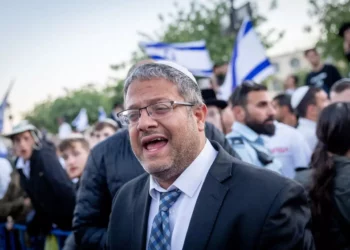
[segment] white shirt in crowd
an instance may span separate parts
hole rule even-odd
[[[263,137],[266,146],[271,152],[273,156],[279,160],[282,164],[281,174],[286,177],[290,178],[294,178],[295,174],[295,169],[299,167],[308,167],[311,157],[312,153],[310,148],[303,136],[294,128],[285,124],[275,121],[276,129],[274,136],[270,137],[266,136]]]
[[[58,135],[60,140],[62,140],[66,138],[71,135],[72,131],[71,126],[67,123],[66,122],[62,123],[59,127],[59,131]]]
[[[316,135],[316,131],[317,123],[308,119],[303,118],[299,118],[297,130],[303,135],[311,150],[313,152],[316,147],[318,140]]]
[[[11,175],[12,171],[13,171],[10,163],[7,159],[3,158],[0,158],[0,199],[2,199],[5,195],[7,191],[9,185],[11,181]]]
[[[175,203],[169,210],[170,228],[172,233],[171,244],[171,250],[179,250],[183,248],[184,243],[187,232],[194,208],[204,181],[210,168],[214,161],[218,153],[207,139],[205,146],[199,155],[191,164],[176,180],[167,190],[164,189],[150,176],[150,188],[149,193],[152,198],[149,215],[147,237],[147,249],[154,218],[157,214],[159,210],[160,192],[170,191],[174,189],[178,189],[182,192]]]
[[[16,169],[22,169],[23,174],[29,179],[30,177],[30,161],[28,160],[27,159],[26,163],[22,157],[19,157],[16,164]]]

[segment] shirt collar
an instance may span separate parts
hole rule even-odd
[[[30,165],[30,161],[28,160],[27,159],[26,163],[22,157],[19,157],[16,164],[16,169],[22,169],[26,167],[29,167]]]
[[[190,197],[194,197],[193,196],[205,178],[207,173],[209,170],[213,161],[216,157],[218,152],[214,148],[211,144],[207,138],[205,145],[203,149],[194,161],[185,170],[167,190],[161,187],[155,179],[151,175],[150,180],[150,185],[149,194],[153,199],[157,199],[157,192],[163,192],[170,191],[177,188],[186,195]]]
[[[317,125],[317,123],[311,120],[304,118],[299,118],[299,125],[305,126],[309,127],[314,128],[316,129]]]
[[[240,134],[248,140],[252,142],[255,142],[259,137],[259,135],[254,131],[247,126],[239,122],[235,121],[232,127],[232,130]]]

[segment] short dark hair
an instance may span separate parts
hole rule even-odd
[[[314,53],[318,54],[318,52],[316,48],[310,48],[312,49],[308,49],[304,51],[304,56],[307,56],[309,52],[316,52]]]
[[[339,80],[336,82],[334,84],[331,89],[331,92],[340,93],[348,89],[350,89],[350,78],[344,78],[340,80]]]
[[[229,63],[227,62],[218,62],[213,65],[213,70],[215,70],[215,69],[225,65]]]
[[[316,105],[316,94],[323,90],[320,88],[314,87],[310,87],[303,98],[299,104],[295,109],[295,111],[299,117],[306,117],[307,110],[310,105]]]
[[[297,75],[291,74],[293,75],[288,76],[292,78],[293,78],[296,86],[298,86],[299,78]]]
[[[111,128],[115,133],[118,129],[118,127],[117,126],[113,126],[111,123],[100,121],[102,122],[98,122],[95,126],[94,128],[94,132],[96,131],[100,131],[107,127]]]
[[[247,97],[250,92],[261,91],[267,91],[267,89],[264,85],[258,84],[252,81],[246,81],[244,82],[236,88],[230,98],[230,102],[232,106],[232,107],[239,106],[245,107],[247,103]]]
[[[280,107],[286,106],[290,112],[291,113],[293,113],[293,109],[291,105],[291,96],[288,94],[282,93],[280,94],[279,94],[273,98],[274,99],[272,100],[277,102],[279,106],[282,106]]]
[[[123,108],[123,103],[122,102],[118,102],[118,101],[114,103],[113,108],[114,109],[119,107],[123,109],[124,107]]]
[[[61,141],[58,146],[59,151],[62,153],[66,150],[69,149],[74,149],[75,145],[75,143],[80,143],[83,148],[87,151],[91,150],[90,149],[89,142],[84,138],[68,138]]]

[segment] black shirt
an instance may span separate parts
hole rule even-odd
[[[306,85],[321,88],[326,92],[329,94],[331,88],[334,83],[342,78],[340,74],[337,69],[333,65],[327,64],[325,64],[323,68],[320,71],[316,72],[310,72],[307,76],[306,81]]]

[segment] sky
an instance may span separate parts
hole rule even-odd
[[[174,11],[173,0],[113,0],[97,1],[93,0],[59,1],[33,0],[34,1],[18,0],[1,2],[0,12],[0,99],[5,93],[10,80],[15,80],[15,84],[10,95],[11,111],[16,121],[20,120],[23,113],[29,110],[37,103],[46,99],[50,96],[55,97],[64,94],[64,88],[73,89],[89,83],[94,83],[98,86],[104,86],[110,77],[116,77],[115,72],[110,69],[110,65],[129,60],[132,52],[136,50],[142,38],[137,31],[141,31],[150,34],[162,28],[158,18],[159,13],[167,14]],[[311,22],[307,14],[308,0],[279,0],[279,9],[269,12],[268,8],[271,0],[258,0],[258,11],[268,18],[268,22],[258,29],[263,33],[273,26],[278,30],[285,30],[285,37],[276,45],[268,51],[268,55],[274,55],[314,46],[318,36],[317,31],[310,34],[303,33],[303,27]],[[183,9],[189,9],[190,0],[176,0]],[[247,1],[241,0],[235,0],[235,7],[239,6]],[[211,0],[196,0],[207,5]]]

